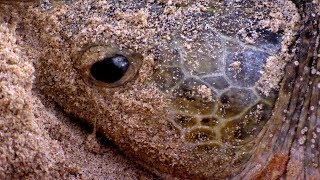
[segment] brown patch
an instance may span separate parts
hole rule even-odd
[[[265,168],[261,171],[256,174],[253,178],[255,180],[272,179],[277,179],[282,175],[285,173],[287,161],[289,160],[289,156],[285,154],[275,154],[274,156]]]

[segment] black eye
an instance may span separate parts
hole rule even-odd
[[[118,81],[124,76],[128,69],[130,65],[130,64],[129,60],[125,57],[120,55],[116,55],[116,56],[110,58],[106,58],[93,64],[90,70],[92,77],[99,81],[106,83],[114,83]]]
[[[134,83],[134,79],[138,77],[138,73],[143,61],[143,57],[142,55],[123,48],[120,50],[119,48],[107,46],[91,46],[83,51],[78,53],[74,55],[73,59],[74,67],[82,78],[84,82],[92,87],[100,87],[105,89],[108,88],[117,88],[115,87],[130,85],[130,82]]]

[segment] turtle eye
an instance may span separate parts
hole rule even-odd
[[[90,71],[91,75],[95,80],[110,84],[118,81],[122,78],[123,78],[127,71],[130,65],[130,64],[129,60],[125,57],[121,55],[116,55],[116,56],[108,58],[104,58],[103,60],[98,61],[92,65]]]
[[[125,84],[129,82],[135,78],[139,69],[140,69],[143,60],[143,56],[136,53],[133,53],[128,50],[120,50],[116,48],[111,47],[99,46],[94,46],[86,50],[78,57],[74,58],[74,66],[83,78],[85,82],[98,86],[107,87],[117,87]]]

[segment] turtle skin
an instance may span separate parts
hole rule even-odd
[[[125,3],[114,1],[76,1],[70,5],[57,2],[51,13],[41,12],[26,15],[27,20],[33,19],[26,27],[42,47],[35,50],[43,52],[36,63],[37,82],[42,92],[55,101],[68,113],[89,124],[93,125],[130,157],[158,175],[167,178],[217,179],[222,178],[257,178],[275,179],[280,177],[309,179],[319,177],[319,103],[319,15],[313,2],[306,1],[296,2],[297,9],[284,8],[285,3],[269,7],[262,5],[258,7],[255,1],[207,1],[203,4],[194,1],[186,2],[161,2],[129,1]],[[286,67],[280,89],[275,89],[265,94],[260,88],[259,81],[263,75],[264,67],[270,57],[279,56],[283,53],[282,43],[287,35],[286,30],[280,27],[277,31],[263,27],[258,23],[269,17],[270,13],[276,7],[288,11],[297,10],[301,17],[298,29],[292,31],[293,40],[286,52],[292,56]],[[89,69],[96,62],[105,57],[111,57],[119,54],[126,57],[132,65],[127,74],[117,84],[109,84],[97,81],[90,73]],[[177,10],[180,15],[172,16],[172,10]],[[148,17],[144,18],[145,7],[147,7]],[[133,19],[128,18],[130,13],[135,15]],[[89,10],[82,5],[91,5]],[[148,26],[148,21],[154,22]]]

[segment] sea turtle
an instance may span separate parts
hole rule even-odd
[[[28,49],[27,57],[34,59],[36,79],[35,83],[41,92],[59,104],[67,114],[92,125],[100,132],[116,144],[123,152],[146,168],[162,177],[171,178],[213,179],[226,178],[256,178],[275,179],[280,177],[315,179],[320,177],[319,160],[320,111],[319,91],[320,87],[319,68],[319,1],[299,1],[274,0],[267,2],[256,0],[150,1],[139,1],[87,0],[70,2],[58,1],[41,6],[33,4],[14,4],[21,19],[17,19],[17,34],[22,33],[23,48]]]

